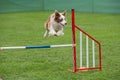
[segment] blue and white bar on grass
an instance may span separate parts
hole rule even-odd
[[[43,48],[51,48],[64,47],[73,47],[77,45],[75,44],[64,44],[60,45],[49,45],[37,46],[18,46],[6,47],[0,47],[0,50],[4,50],[15,49],[30,49]]]

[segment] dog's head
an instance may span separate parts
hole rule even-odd
[[[67,25],[66,16],[66,11],[65,11],[61,13],[55,10],[55,15],[54,19],[59,25],[65,27],[63,26]]]

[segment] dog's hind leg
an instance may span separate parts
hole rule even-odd
[[[44,34],[44,38],[48,36],[48,31],[46,30]]]

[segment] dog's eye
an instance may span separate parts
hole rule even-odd
[[[63,21],[63,19],[60,19],[60,21]]]

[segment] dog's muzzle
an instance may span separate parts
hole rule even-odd
[[[66,23],[64,24],[60,23],[60,25],[62,25],[63,27],[68,24]]]

